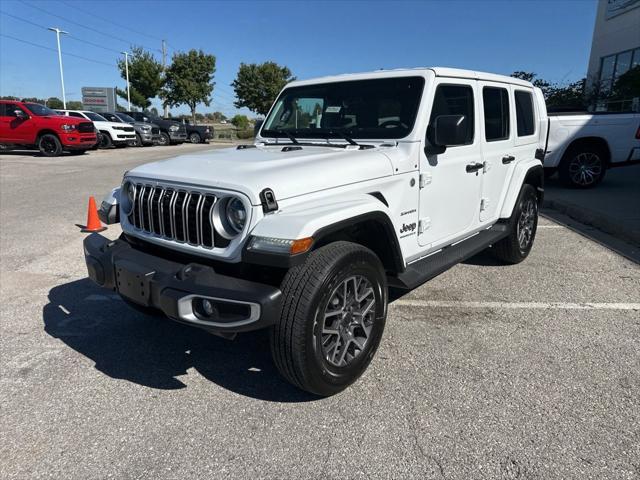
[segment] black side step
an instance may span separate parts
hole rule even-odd
[[[413,289],[440,274],[459,263],[471,257],[485,249],[489,246],[505,237],[509,234],[509,223],[499,223],[486,230],[480,232],[472,237],[453,245],[444,248],[440,251],[407,266],[406,270],[396,277],[390,277],[387,283],[392,287],[406,289]]]

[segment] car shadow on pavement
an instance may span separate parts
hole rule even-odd
[[[179,389],[187,387],[179,377],[185,375],[190,368],[194,368],[207,379],[233,392],[257,399],[280,402],[304,402],[319,399],[292,386],[279,375],[271,359],[267,331],[261,331],[238,335],[234,341],[226,340],[196,328],[180,324],[160,316],[149,316],[131,309],[116,294],[97,287],[87,278],[53,287],[49,292],[49,302],[43,309],[44,328],[47,333],[93,361],[96,369],[113,378],[122,379],[155,389]]]

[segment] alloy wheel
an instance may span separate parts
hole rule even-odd
[[[574,183],[583,187],[592,185],[598,181],[602,173],[603,166],[602,161],[598,155],[592,152],[582,152],[575,156],[569,165],[569,175]]]
[[[358,275],[349,277],[340,283],[332,292],[321,319],[319,317],[322,355],[328,363],[336,367],[346,367],[363,352],[370,340],[375,316],[375,294],[371,282],[363,276]]]
[[[56,151],[57,147],[53,139],[46,137],[42,139],[41,144],[43,150],[47,153],[53,153]]]
[[[533,238],[537,215],[537,204],[534,199],[528,198],[523,205],[518,219],[517,228],[517,237],[519,246],[522,251],[525,251],[529,246]]]

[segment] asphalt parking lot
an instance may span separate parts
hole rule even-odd
[[[481,254],[391,304],[385,335],[376,358],[362,379],[343,393],[328,399],[309,397],[280,379],[272,363],[263,332],[241,335],[233,343],[169,321],[144,316],[129,309],[120,299],[87,281],[77,223],[84,223],[88,195],[100,197],[120,180],[124,171],[140,163],[213,146],[187,145],[174,147],[93,152],[86,156],[49,159],[16,153],[0,155],[0,383],[0,477],[6,479],[43,478],[235,478],[640,479],[640,265],[558,223],[542,218],[532,255],[521,265],[505,267]],[[111,226],[105,235],[116,238],[120,230]]]

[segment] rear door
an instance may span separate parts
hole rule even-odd
[[[437,78],[434,85],[434,96],[428,128],[432,128],[436,118],[441,115],[464,115],[467,123],[466,139],[462,144],[447,147],[444,153],[436,155],[426,155],[422,148],[420,154],[420,188],[418,238],[419,245],[428,249],[446,245],[463,237],[478,226],[481,185],[481,170],[470,168],[482,163],[478,128],[477,87],[476,80]]]
[[[482,196],[480,207],[480,222],[489,224],[497,219],[517,160],[514,139],[514,122],[512,93],[509,84],[480,81],[478,85],[481,97],[482,119],[481,139],[483,158]]]

